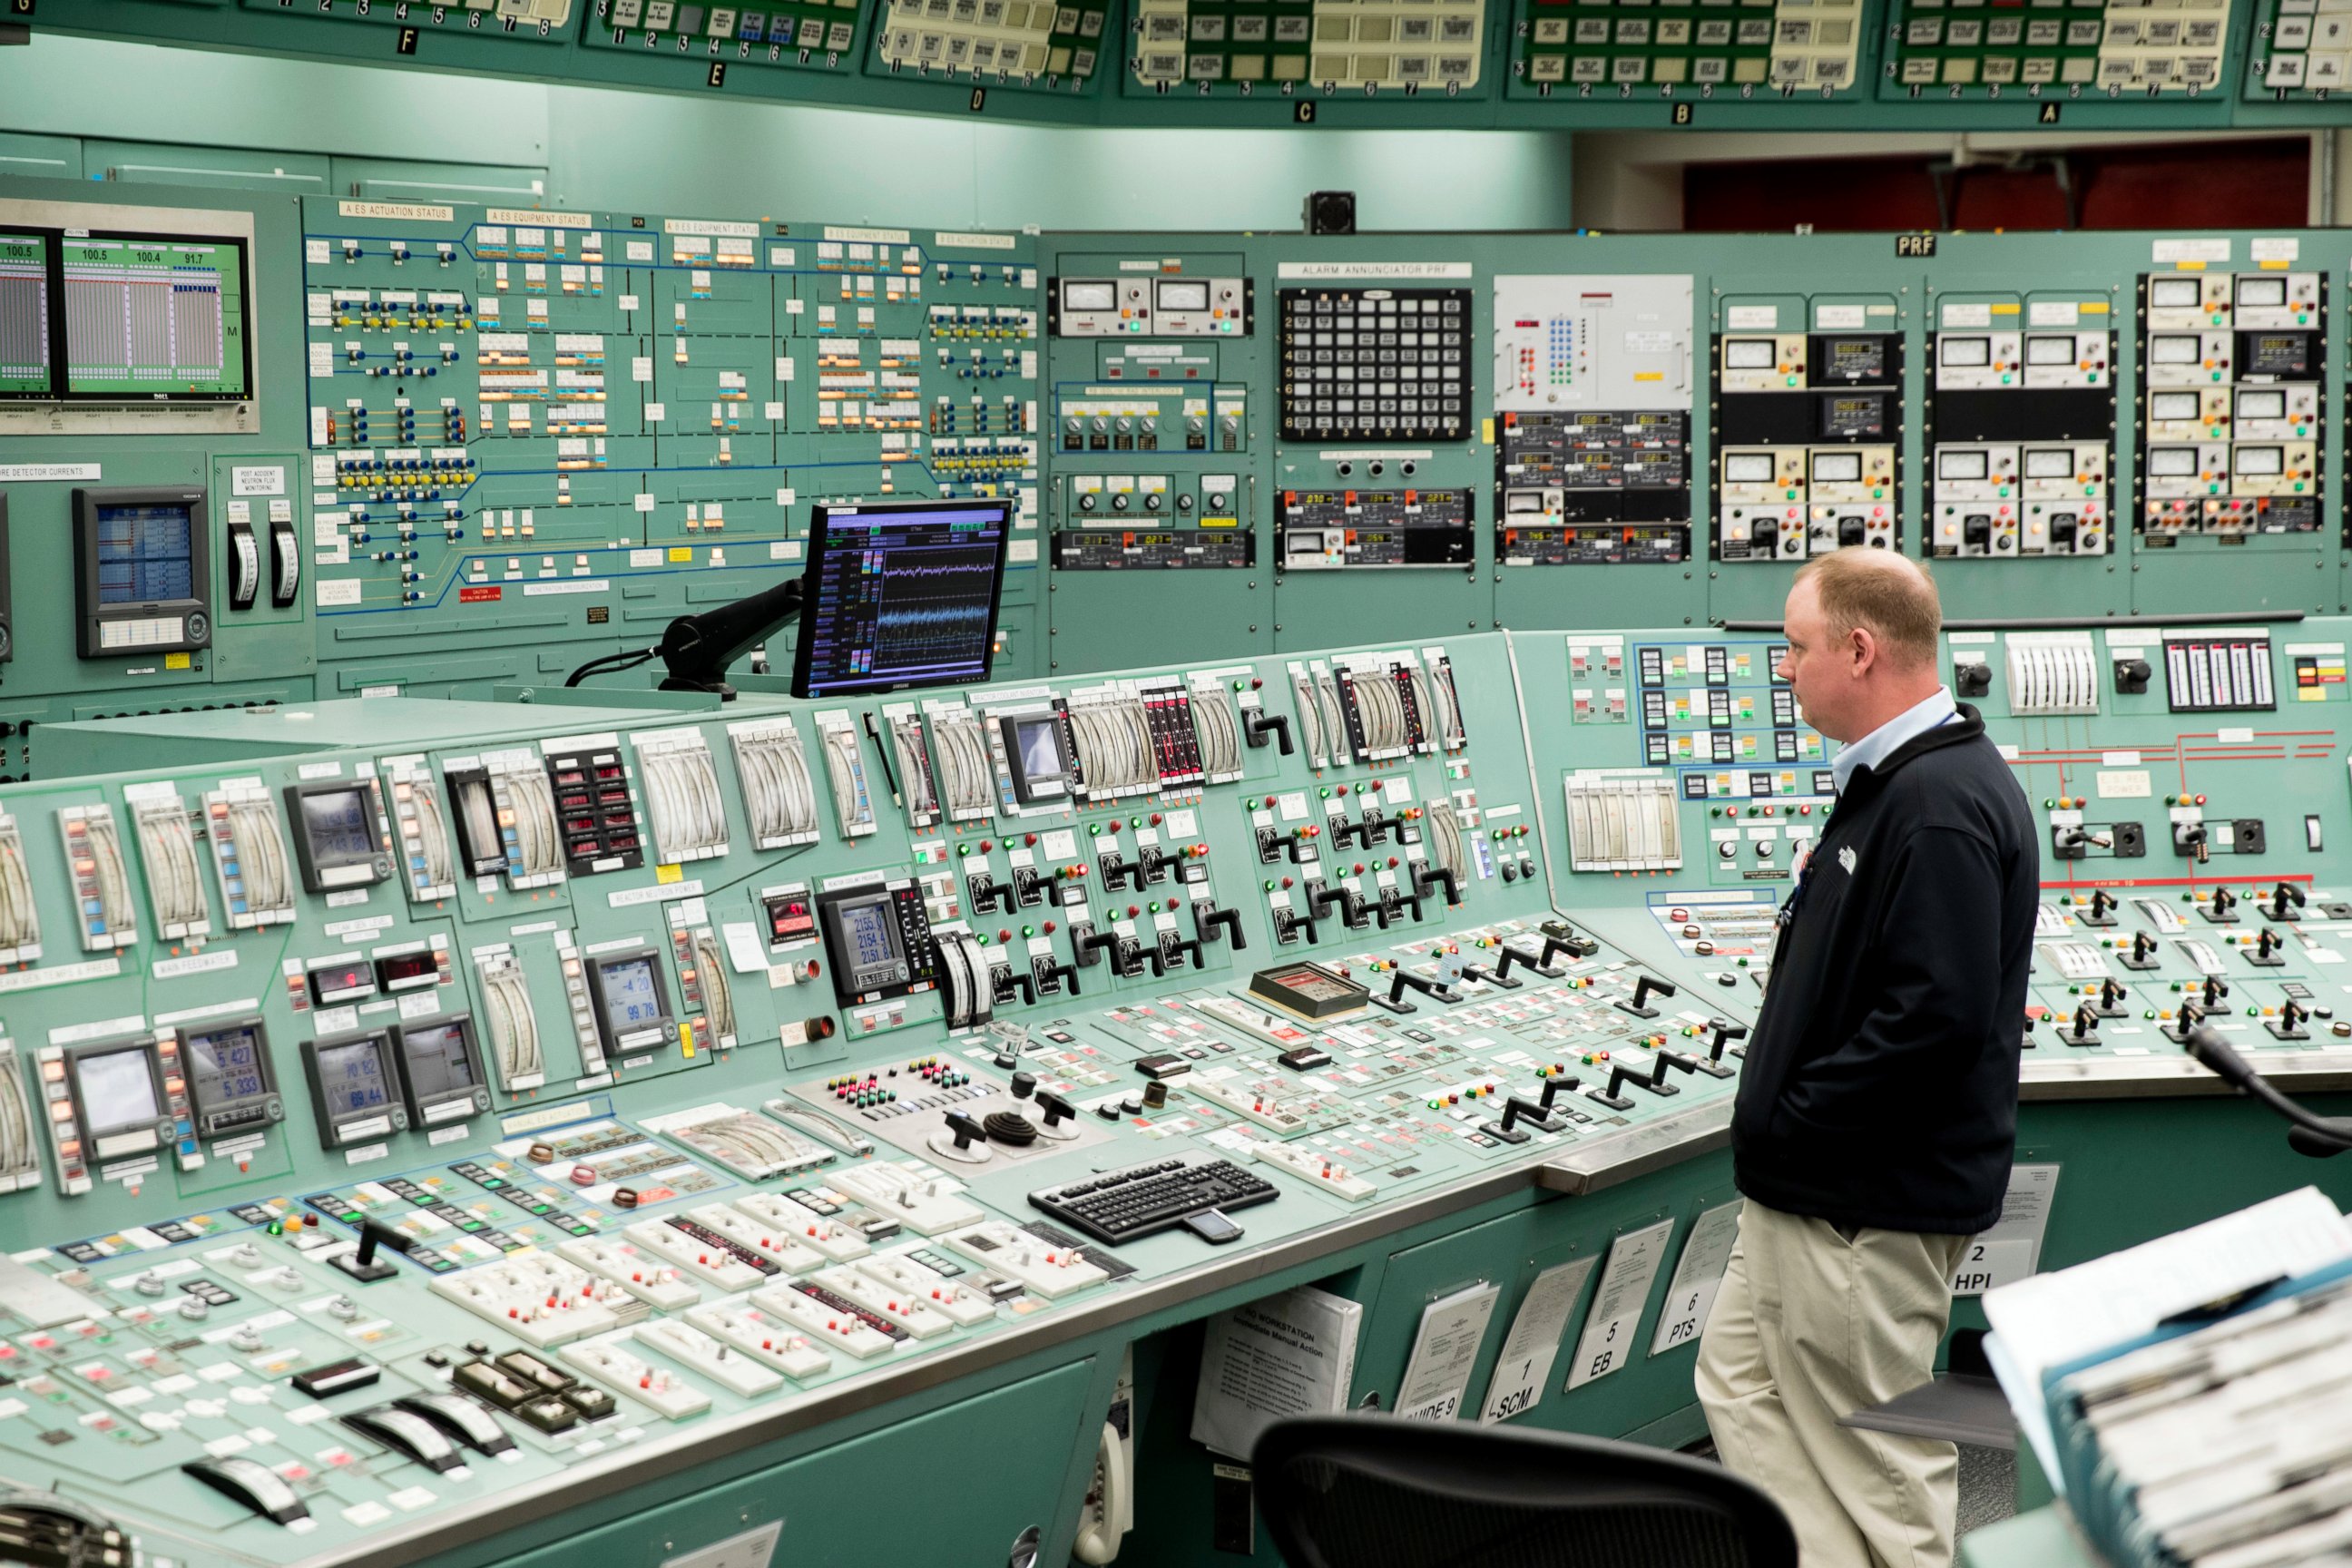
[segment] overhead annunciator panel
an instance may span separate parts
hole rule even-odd
[[[2142,424],[2138,449],[2142,542],[2156,548],[2177,548],[2188,538],[2316,532],[2321,526],[2327,337],[2327,289],[2323,272],[2292,270],[2294,241],[2255,242],[2257,269],[2237,272],[2193,269],[2144,274],[2139,282],[2138,339]],[[2266,258],[2260,253],[2267,243],[2285,253]]]
[[[1767,0],[1741,5],[1652,4],[1647,0],[1522,0],[1517,11],[1508,97],[1661,97],[1774,93],[1834,100],[1859,95],[1857,51],[1864,23],[1859,0]]]
[[[1724,562],[1798,561],[1851,544],[1899,549],[1904,350],[1899,304],[1888,295],[1725,296],[1716,324],[1710,372],[1716,406],[1712,479],[1717,559]]]
[[[1881,100],[1925,98],[1987,101],[2012,93],[2027,97],[2179,98],[2212,92],[2221,83],[2229,30],[2229,0],[2191,0],[2156,7],[2126,0],[2092,0],[2019,10],[1952,5],[1946,0],[1901,0],[1893,9],[1886,67],[1880,89]]]
[[[1934,298],[1926,406],[1929,553],[1940,559],[2048,559],[2105,555],[2113,547],[2116,334],[2111,298],[2105,291],[2062,290],[2034,293],[1950,292]]]
[[[1506,275],[1493,279],[1492,374],[1496,409],[1497,560],[1509,566],[1684,561],[1690,552],[1689,419],[1694,375],[1693,279],[1689,275]]]
[[[1479,86],[1484,59],[1486,7],[1479,0],[1308,0],[1307,5],[1249,3],[1231,6],[1216,0],[1139,0],[1129,90],[1161,93],[1181,89],[1192,95],[1245,97],[1260,92],[1337,91],[1463,94]]]

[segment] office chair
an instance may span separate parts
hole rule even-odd
[[[1780,1510],[1764,1492],[1717,1465],[1638,1445],[1575,1436],[1363,1415],[1286,1420],[1267,1427],[1252,1453],[1259,1509],[1288,1568],[1795,1568],[1799,1557],[1793,1532]]]

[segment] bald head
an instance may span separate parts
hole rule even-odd
[[[1857,545],[1809,560],[1797,573],[1796,584],[1811,585],[1832,637],[1843,638],[1858,628],[1867,629],[1890,666],[1914,670],[1933,665],[1941,625],[1939,595],[1926,565],[1889,550]]]
[[[1788,598],[1785,615],[1788,647],[1777,672],[1791,685],[1808,723],[1830,739],[1851,743],[1934,693],[1938,686],[1937,658],[1941,606],[1934,583],[1923,564],[1887,550],[1855,546],[1814,558],[1799,570]]]

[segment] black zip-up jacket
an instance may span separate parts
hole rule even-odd
[[[1876,767],[1857,770],[1822,831],[1776,943],[1769,984],[1738,1087],[1732,1126],[1736,1181],[1742,1193],[1771,1207],[1844,1225],[1966,1236],[1989,1228],[2000,1215],[2014,1149],[2020,1049],[2038,899],[2039,844],[2028,803],[1974,709],[1960,704],[1958,719],[1908,741]]]

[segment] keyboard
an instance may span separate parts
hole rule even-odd
[[[1148,1163],[1097,1174],[1062,1186],[1031,1192],[1027,1198],[1032,1206],[1099,1241],[1114,1244],[1181,1226],[1197,1215],[1271,1202],[1279,1195],[1277,1189],[1263,1178],[1224,1159],[1197,1158]]]

